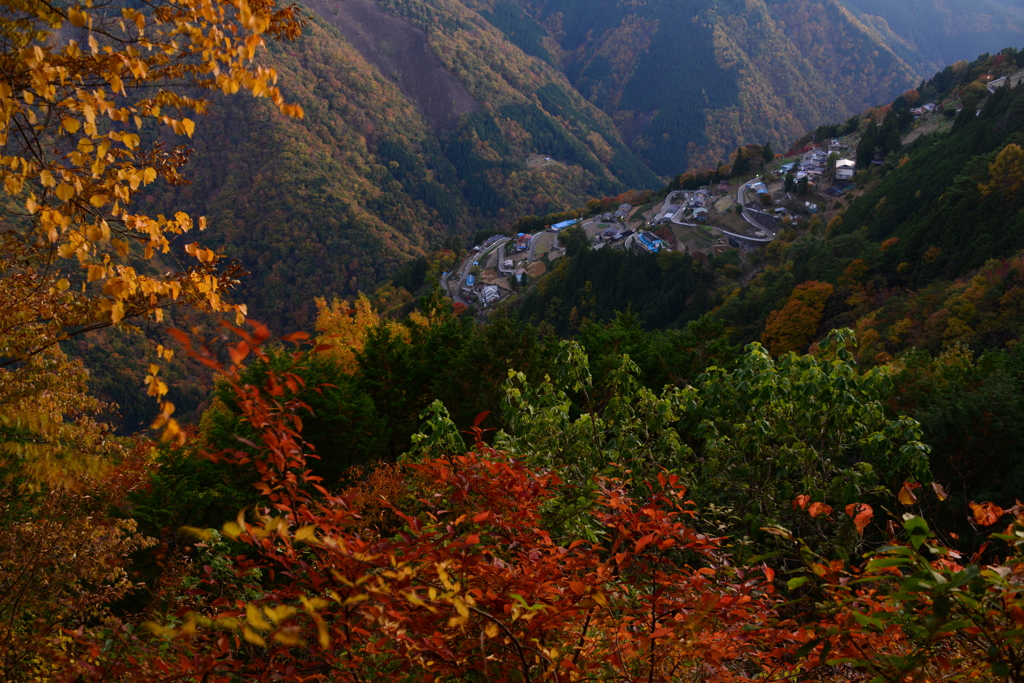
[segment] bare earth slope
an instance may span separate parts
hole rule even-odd
[[[481,105],[446,68],[430,47],[426,33],[401,19],[387,14],[372,0],[306,0],[305,4],[338,30],[345,39],[370,63],[386,76],[393,79],[402,93],[416,104],[436,133],[447,132],[455,129],[460,115],[481,110]]]

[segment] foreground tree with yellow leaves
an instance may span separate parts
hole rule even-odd
[[[286,116],[302,116],[300,108],[284,103],[273,70],[259,65],[258,57],[266,39],[297,36],[302,22],[294,6],[280,6],[273,0],[159,0],[155,2],[11,0],[0,5],[0,513],[0,679],[13,680],[42,677],[59,662],[63,630],[102,616],[105,607],[133,589],[124,569],[133,551],[150,543],[135,532],[134,522],[112,518],[109,509],[144,478],[150,446],[120,443],[98,418],[106,407],[85,396],[86,374],[80,363],[68,359],[58,344],[78,334],[114,325],[124,328],[147,318],[159,322],[170,305],[244,317],[245,308],[226,299],[237,273],[219,264],[223,256],[201,245],[192,234],[204,228],[204,219],[179,212],[170,217],[142,215],[131,208],[136,193],[153,182],[182,183],[188,149],[161,141],[178,136],[190,137],[208,104],[196,95],[204,90],[269,97]],[[180,434],[155,363],[147,380],[150,394],[163,402],[158,424],[168,438]],[[169,361],[172,351],[158,346],[157,357]]]
[[[221,255],[201,246],[191,234],[204,228],[204,219],[179,212],[170,217],[138,215],[131,208],[133,197],[143,187],[160,179],[173,184],[185,182],[181,173],[189,152],[183,147],[169,148],[161,141],[143,145],[143,135],[155,140],[167,135],[190,136],[207,103],[193,95],[205,88],[230,94],[243,90],[272,100],[285,115],[302,116],[301,108],[284,103],[273,70],[259,65],[257,58],[266,38],[291,38],[300,31],[301,20],[293,6],[280,7],[274,0],[163,0],[144,4],[15,0],[0,7],[0,185],[3,189],[0,220],[0,367],[7,372],[30,372],[25,361],[75,334],[148,317],[161,321],[165,307],[185,305],[212,312],[245,313],[245,308],[224,298],[238,274],[220,266]],[[160,421],[172,434],[177,431],[168,405]],[[149,394],[162,398],[167,389],[153,376]]]

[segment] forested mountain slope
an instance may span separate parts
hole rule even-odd
[[[914,83],[919,74],[890,48],[882,34],[858,20],[837,1],[786,0],[772,4],[760,1],[740,3],[717,0],[655,1],[626,6],[611,0],[584,3],[573,0],[548,0],[522,4],[548,32],[550,49],[580,92],[611,114],[628,142],[656,172],[667,174],[698,165],[715,165],[740,143],[769,140],[779,149],[818,121],[837,119],[894,96]]]
[[[858,18],[838,0],[733,3],[722,0],[655,0],[627,9],[613,2],[478,0],[308,0],[311,20],[299,41],[271,46],[271,57],[286,93],[306,110],[305,120],[287,120],[259,101],[217,99],[209,125],[200,129],[187,175],[193,185],[150,194],[153,211],[174,205],[210,218],[211,240],[238,258],[249,273],[239,295],[258,316],[290,326],[309,326],[314,295],[349,295],[375,286],[411,257],[420,256],[454,236],[460,244],[474,229],[509,226],[519,217],[578,206],[588,198],[661,185],[657,176],[728,161],[729,152],[741,143],[770,141],[781,150],[805,130],[892,98],[916,82],[914,47],[892,31]]]
[[[1020,45],[1024,39],[1024,7],[1012,0],[931,0],[927,2],[892,2],[888,0],[842,0],[843,4],[863,22],[891,38],[887,42],[904,59],[920,71],[934,70],[963,59],[971,59],[984,52],[993,53],[1006,45]]]
[[[587,197],[619,194],[628,187],[657,186],[660,181],[617,139],[614,126],[600,111],[575,94],[556,70],[535,64],[490,28],[475,49],[458,53],[469,63],[429,64],[418,73],[432,79],[415,92],[398,72],[404,63],[390,46],[375,39],[361,43],[372,59],[368,59],[324,19],[313,13],[300,39],[271,46],[269,60],[277,68],[286,97],[304,107],[304,119],[285,119],[264,101],[247,98],[215,98],[209,116],[190,144],[193,151],[186,175],[192,185],[153,189],[146,202],[155,213],[174,207],[209,217],[208,241],[239,261],[250,275],[242,281],[238,296],[256,316],[284,327],[308,327],[312,321],[314,297],[371,290],[402,263],[454,238],[460,247],[476,228],[509,224],[522,215],[564,209]],[[378,18],[419,62],[425,60],[425,43],[417,43],[418,28],[381,13]],[[461,77],[468,73],[481,78],[487,58],[505,69],[476,83]],[[428,99],[440,83],[445,97],[455,98],[450,107],[439,107]],[[533,169],[525,162],[530,153],[551,157],[557,162]],[[342,24],[345,17],[318,3],[324,15]],[[393,32],[395,23],[408,28],[405,35]],[[528,93],[540,93],[543,106]]]

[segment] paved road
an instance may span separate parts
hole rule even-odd
[[[505,275],[510,275],[514,273],[514,269],[510,270],[506,270],[504,267],[505,253],[505,247],[508,241],[499,244],[497,251],[497,269],[500,274]]]
[[[535,260],[535,254],[537,243],[540,241],[545,240],[546,231],[541,231],[543,232],[536,233],[531,240],[527,258],[527,264]],[[553,234],[551,249],[557,248],[557,233]]]
[[[755,221],[753,217],[756,214],[761,212],[755,212],[748,208],[743,208],[742,216],[747,223],[768,233],[772,236],[763,241],[770,241],[774,239],[776,232],[767,226]]]
[[[765,238],[761,238],[735,233],[720,226],[705,226],[703,225],[678,221],[673,218],[672,222],[677,225],[689,227],[711,227],[725,235],[739,239],[745,240],[752,243],[762,244],[770,242],[774,240],[774,233],[771,237]]]
[[[684,193],[681,191],[675,191],[668,194],[662,206],[660,211],[655,214],[656,217],[659,214],[663,214],[675,201],[676,196]]]
[[[741,185],[737,191],[737,203],[744,207],[746,206],[745,197],[745,192],[747,188],[746,184]]]

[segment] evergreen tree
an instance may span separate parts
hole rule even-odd
[[[868,168],[874,157],[876,146],[877,125],[873,122],[870,122],[865,130],[860,142],[857,147],[856,152],[856,160],[858,168]]]
[[[750,165],[749,160],[746,156],[745,151],[742,147],[737,147],[735,154],[735,158],[732,165],[732,171],[731,176],[734,177],[740,176],[746,174],[749,170]]]
[[[913,122],[913,116],[911,113],[909,108],[905,108],[900,110],[897,116],[897,127],[900,132],[905,132],[909,130]]]
[[[883,155],[888,155],[889,153],[899,151],[903,145],[898,130],[893,129],[885,139],[882,148]]]
[[[775,153],[772,147],[770,142],[766,142],[763,148],[762,157],[766,164],[771,163],[775,157]]]

